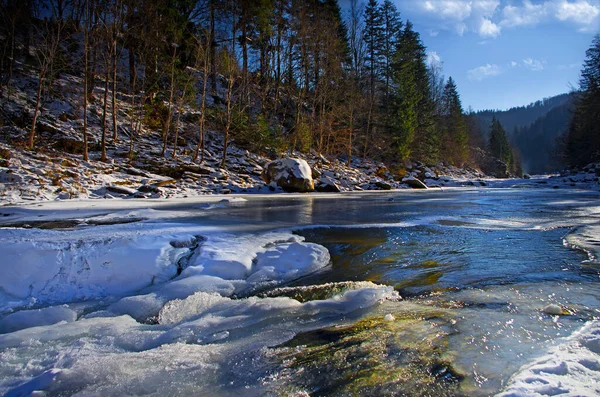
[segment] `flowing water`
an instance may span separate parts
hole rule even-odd
[[[232,281],[236,293],[182,295],[179,299],[165,299],[159,303],[160,315],[151,321],[126,310],[119,313],[110,297],[86,305],[76,321],[0,334],[0,388],[12,395],[26,389],[45,389],[50,395],[331,395],[484,396],[499,393],[511,383],[511,377],[570,340],[577,331],[600,318],[600,270],[594,254],[600,243],[600,196],[597,192],[511,189],[455,190],[440,192],[400,192],[369,194],[252,197],[220,205],[178,204],[162,206],[147,225],[161,231],[186,230],[198,227],[227,234],[222,241],[245,241],[230,254],[243,260],[246,247],[257,244],[268,247],[282,242],[252,239],[285,230],[329,250],[330,263],[298,278],[288,276],[242,288]],[[596,376],[600,371],[600,362],[595,357],[575,360]],[[568,376],[572,369],[560,374],[560,365],[541,374]],[[148,289],[142,299],[128,293],[137,302],[148,302]],[[184,262],[181,277],[192,277]],[[600,343],[590,351],[600,355]],[[210,239],[203,246],[208,250]]]

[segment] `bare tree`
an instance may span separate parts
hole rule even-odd
[[[84,143],[83,156],[84,161],[89,161],[88,146],[88,113],[87,115],[88,107],[88,94],[89,72],[89,42],[90,20],[90,13],[89,0],[85,0],[84,10],[85,17],[83,26],[84,34],[84,77],[83,81],[84,85],[83,90],[83,140]]]
[[[113,9],[113,20],[111,32],[111,40],[113,61],[112,70],[112,106],[113,142],[118,142],[118,132],[117,115],[116,104],[118,60],[123,49],[121,46],[121,51],[117,51],[117,43],[122,30],[124,21],[125,19],[124,8],[122,0],[114,0]]]
[[[199,137],[194,157],[194,162],[198,161],[199,152],[201,152],[201,157],[200,162],[203,163],[205,154],[205,133],[206,111],[206,99],[208,82],[210,74],[210,56],[211,52],[210,47],[213,40],[210,34],[210,31],[205,31],[204,40],[200,37],[197,43],[197,52],[196,65],[202,68],[202,74],[203,78],[202,85],[202,92],[201,96],[199,128]]]
[[[442,111],[441,109],[442,105],[442,95],[444,88],[445,82],[445,78],[442,72],[442,63],[438,57],[433,56],[430,53],[429,57],[428,72],[429,77],[431,97],[434,105],[435,115],[441,115]]]
[[[42,94],[46,84],[49,74],[58,54],[63,36],[64,22],[54,15],[50,18],[45,20],[43,24],[36,29],[37,46],[35,56],[39,68],[38,77],[38,85],[35,108],[31,127],[29,137],[28,147],[33,150],[34,146],[37,120],[41,106]]]
[[[224,49],[221,53],[221,63],[226,75],[227,88],[226,95],[226,109],[223,142],[223,151],[222,155],[221,168],[226,168],[227,152],[232,123],[233,109],[233,93],[234,85],[237,79],[238,71],[239,73],[237,62],[233,54],[231,54]]]
[[[162,140],[163,138],[163,146],[161,154],[163,156],[165,156],[167,147],[168,137],[171,122],[173,106],[172,106],[175,88],[175,64],[178,45],[175,43],[171,43],[172,51],[171,64],[170,87],[168,105],[167,115],[163,127]]]

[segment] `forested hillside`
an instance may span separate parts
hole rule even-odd
[[[597,34],[587,52],[581,73],[580,84],[580,93],[576,96],[574,114],[569,126],[565,146],[566,161],[572,167],[583,167],[592,162],[600,161],[600,34]]]
[[[571,119],[575,93],[571,93],[543,99],[525,106],[512,108],[504,111],[494,110],[487,110],[476,112],[471,114],[482,131],[487,131],[487,127],[495,117],[506,130],[510,142],[515,148],[521,161],[524,172],[536,174],[556,172],[565,166],[563,157],[564,146],[562,138],[566,132]]]
[[[514,143],[521,153],[524,171],[534,174],[538,174],[555,172],[562,169],[566,166],[563,153],[564,149],[564,136],[567,132],[573,114],[574,104],[571,96],[571,99],[555,107],[528,126],[523,126],[515,130],[512,137]]]
[[[460,166],[470,161],[469,145],[482,141],[466,121],[454,80],[443,78],[440,64],[427,64],[426,49],[410,21],[403,20],[392,1],[370,0],[364,7],[352,0],[347,14],[342,12],[336,0],[262,0],[257,2],[237,0],[110,0],[5,0],[2,7],[1,52],[2,101],[4,124],[17,126],[28,133],[27,141],[18,143],[32,150],[43,150],[45,144],[39,121],[56,102],[68,97],[77,101],[65,117],[77,123],[82,157],[109,160],[108,146],[123,139],[130,141],[128,157],[135,158],[138,138],[154,132],[161,135],[160,155],[176,158],[178,145],[193,148],[195,162],[204,161],[207,130],[216,131],[222,139],[222,153],[213,153],[225,168],[229,141],[250,150],[275,156],[286,151],[314,152],[347,160],[370,157],[403,167],[406,159],[431,164],[441,161]],[[15,92],[25,84],[36,92],[23,104],[13,102]],[[196,128],[183,130],[183,119],[191,112]],[[56,83],[64,76],[74,76],[67,87]],[[116,108],[119,101],[129,104],[127,109]]]
[[[500,122],[512,137],[516,127],[518,129],[522,127],[528,126],[533,123],[539,118],[544,116],[553,109],[566,103],[573,101],[573,94],[569,94],[565,93],[552,97],[542,99],[525,106],[514,107],[507,110],[491,110],[491,109],[474,112],[475,116],[479,121],[480,126],[485,129],[489,126],[494,117]]]

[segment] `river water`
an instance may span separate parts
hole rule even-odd
[[[442,191],[332,195],[258,196],[218,204],[178,203],[150,210],[153,219],[125,225],[87,227],[89,236],[130,227],[139,235],[148,230],[171,236],[194,234],[198,239],[197,252],[179,265],[179,272],[159,284],[179,289],[178,279],[202,292],[179,294],[158,289],[73,298],[74,294],[51,295],[48,289],[41,289],[34,304],[24,307],[15,304],[9,311],[25,313],[59,307],[75,311],[74,319],[38,327],[16,326],[0,336],[0,391],[14,395],[40,389],[51,395],[328,395],[486,396],[518,389],[514,396],[545,389],[550,395],[561,390],[581,395],[594,395],[600,369],[600,342],[571,360],[558,358],[533,377],[519,376],[564,346],[571,346],[582,328],[595,325],[600,317],[600,270],[594,252],[599,243],[600,195],[596,192],[538,189],[453,189]],[[92,239],[79,229],[58,231],[44,239],[66,238]],[[240,278],[232,268],[243,262],[255,270],[274,253],[262,270]],[[303,266],[307,255],[325,260],[325,266]],[[207,273],[209,259],[222,267]],[[268,250],[264,260],[253,246]],[[80,292],[84,283],[75,279]],[[234,280],[246,277],[245,285]]]

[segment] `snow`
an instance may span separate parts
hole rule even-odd
[[[275,175],[273,179],[276,181],[282,178],[287,179],[289,175],[288,174],[289,170],[294,178],[312,180],[312,174],[311,169],[307,162],[303,159],[289,158],[284,158],[279,160],[278,161],[278,168],[280,168],[280,173]]]
[[[28,222],[73,219],[76,215],[80,225],[58,230],[31,229],[10,227],[0,228],[0,241],[5,259],[0,264],[0,394],[13,396],[81,389],[83,394],[96,394],[106,386],[112,395],[137,393],[154,383],[168,395],[173,385],[160,384],[166,375],[155,373],[157,362],[176,378],[176,362],[185,362],[210,382],[217,347],[204,348],[204,344],[239,343],[233,348],[251,351],[260,346],[282,343],[301,331],[335,324],[336,319],[399,296],[393,288],[364,282],[324,300],[301,303],[288,297],[243,297],[263,286],[276,286],[330,266],[330,255],[325,247],[308,242],[288,229],[232,232],[210,224],[178,222],[180,216],[199,216],[214,209],[203,205],[245,206],[246,199],[214,197],[187,203],[188,208],[180,213],[171,209],[173,202],[158,203],[152,208],[137,208],[134,201],[87,201],[5,209],[10,222]],[[126,379],[131,390],[115,379]],[[185,357],[173,358],[187,348]],[[194,348],[181,344],[194,343]]]
[[[512,377],[508,387],[497,397],[538,396],[550,396],[554,395],[569,396],[595,396],[600,395],[600,321],[594,320],[588,322],[582,329],[549,350],[547,354],[524,366],[517,374]]]

